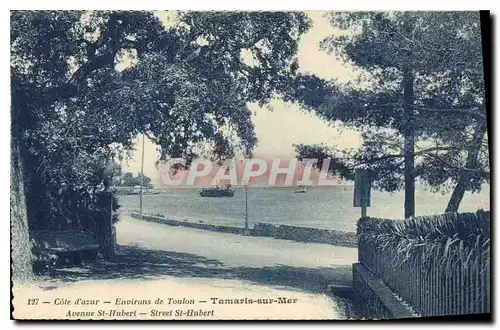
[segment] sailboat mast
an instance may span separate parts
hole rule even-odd
[[[300,186],[299,183],[302,182],[303,176],[303,165],[302,161],[299,161],[297,168],[299,172],[298,175],[297,187],[298,186]]]

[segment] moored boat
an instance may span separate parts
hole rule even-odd
[[[297,175],[298,179],[297,178],[297,183],[302,182],[303,173],[304,169],[304,166],[301,161],[296,168],[298,171]],[[307,187],[304,185],[297,185],[295,190],[293,191],[296,193],[306,193],[307,191]]]
[[[224,187],[222,188],[217,186],[214,188],[202,188],[199,193],[201,197],[233,197],[234,195],[234,190],[229,186]]]

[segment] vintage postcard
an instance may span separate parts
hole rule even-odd
[[[18,320],[319,320],[424,319],[430,317],[466,316],[479,320],[490,320],[490,159],[489,148],[490,90],[490,12],[422,11],[357,12],[309,11],[39,11],[10,11],[11,135],[11,222],[12,318]]]

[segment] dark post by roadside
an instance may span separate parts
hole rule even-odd
[[[355,172],[354,200],[353,205],[355,207],[361,207],[361,218],[365,218],[367,215],[367,207],[370,207],[371,191],[371,180],[369,171],[364,169],[357,169]]]
[[[112,209],[113,205],[113,196],[112,192],[108,191],[105,191],[97,193],[97,198],[98,210],[96,222],[97,228],[97,238],[100,252],[104,259],[108,259],[114,256],[115,252],[115,246],[113,235],[113,230],[112,217],[113,213]]]

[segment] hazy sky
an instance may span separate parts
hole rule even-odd
[[[279,100],[271,101],[272,111],[254,104],[248,104],[253,113],[252,119],[255,125],[255,129],[258,140],[258,144],[255,149],[254,156],[267,158],[272,157],[291,158],[295,156],[293,144],[300,143],[323,143],[334,144],[340,147],[356,147],[359,143],[358,133],[335,127],[330,126],[313,114],[302,111],[297,105]],[[328,24],[328,20],[322,11],[311,11],[307,13],[312,20],[313,26],[300,40],[298,51],[298,56],[300,71],[313,73],[322,78],[329,79],[336,79],[340,82],[348,81],[354,77],[352,70],[341,61],[323,51],[319,50],[319,42],[325,37],[339,32]],[[144,173],[151,177],[156,170],[155,166],[158,156],[155,145],[150,141],[146,140],[145,149]],[[132,158],[122,164],[123,170],[135,173],[140,172],[141,143],[136,143],[136,150],[132,154]],[[168,19],[168,15],[158,15],[164,22]]]

